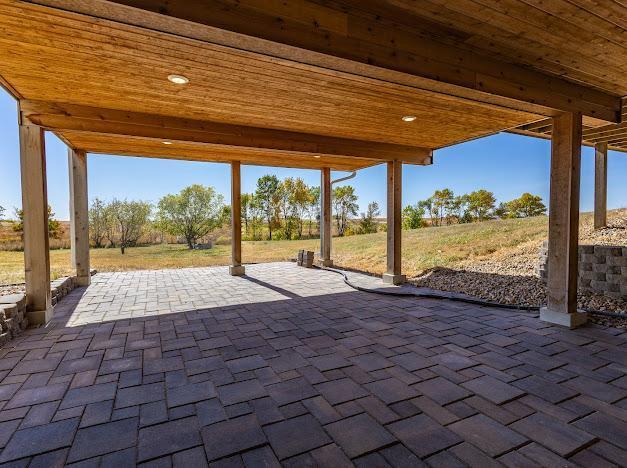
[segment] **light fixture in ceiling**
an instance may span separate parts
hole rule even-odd
[[[170,141],[162,141],[162,144],[167,145],[172,145],[172,142]]]
[[[321,157],[318,155],[314,155],[314,159],[315,158],[319,159]]]
[[[417,117],[412,115],[406,115],[402,117],[402,120],[405,122],[411,122],[415,121]]]
[[[189,83],[189,79],[183,75],[171,74],[167,77],[170,82],[171,82],[175,84],[183,85]]]

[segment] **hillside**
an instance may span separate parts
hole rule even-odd
[[[425,228],[403,232],[403,271],[409,277],[414,277],[434,267],[473,269],[495,273],[532,275],[539,246],[546,237],[548,220],[545,216],[525,219],[497,220],[478,223]],[[102,271],[193,267],[229,264],[231,248],[227,245],[217,245],[212,250],[190,251],[181,245],[157,245],[129,249],[123,256],[118,249],[92,249],[92,267]],[[333,239],[333,257],[337,266],[379,274],[384,272],[386,256],[386,232]],[[318,250],[319,240],[297,241],[249,241],[243,243],[243,258],[245,262],[268,262],[294,258],[299,249]],[[23,282],[23,253],[16,251],[0,251],[0,284]],[[581,216],[582,243],[588,242],[595,236],[608,243],[627,243],[626,231],[620,231],[607,241],[604,232],[594,233],[591,229],[591,214],[587,213]],[[53,278],[71,273],[69,249],[51,250],[51,269]],[[611,211],[609,215],[610,223],[624,223],[627,218],[627,209]]]

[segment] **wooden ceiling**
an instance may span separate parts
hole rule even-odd
[[[7,87],[21,100],[68,104],[105,110],[116,110],[223,124],[302,133],[304,145],[315,135],[412,147],[419,159],[403,158],[406,162],[424,164],[431,160],[424,157],[431,150],[537,120],[539,115],[449,96],[384,81],[321,68],[112,21],[12,0],[0,0],[0,73]],[[142,136],[141,140],[128,138],[126,149],[118,137],[107,144],[97,128],[66,126],[56,120],[41,124],[55,131],[71,145],[94,152],[116,152],[160,156],[183,155],[172,148],[164,149],[159,137],[149,146],[144,135],[126,132],[127,136]],[[319,167],[330,162],[312,156],[304,160],[298,152],[276,148],[275,156],[270,158],[273,148],[254,148],[245,152],[248,160],[259,154],[259,163],[283,165]],[[196,159],[225,160],[218,153],[224,152],[234,159],[239,147],[226,152],[225,145],[197,142],[193,145],[180,146],[191,149]],[[359,155],[344,153],[334,155],[357,158],[351,167],[363,167],[387,160],[371,152],[359,161]],[[182,86],[171,83],[166,78],[172,73],[185,75],[191,82]],[[411,124],[400,120],[403,115],[417,116]],[[334,167],[348,167],[347,160],[339,160]],[[87,133],[94,131],[93,139]]]
[[[583,144],[587,146],[594,146],[599,143],[603,143],[607,144],[610,150],[627,153],[627,104],[624,104],[622,113],[624,120],[621,124],[612,124],[596,127],[589,125],[584,121],[582,136]],[[509,131],[513,133],[550,139],[552,132],[552,119],[544,119],[537,122],[521,126]]]

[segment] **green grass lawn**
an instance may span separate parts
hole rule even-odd
[[[403,232],[403,272],[409,276],[414,276],[424,270],[435,266],[454,267],[464,260],[484,257],[496,252],[505,250],[531,240],[539,240],[546,238],[547,224],[546,216],[526,219],[498,220],[478,223],[426,228]],[[111,271],[195,267],[230,264],[230,245],[218,245],[208,250],[189,250],[183,245],[156,245],[144,247],[129,248],[123,256],[119,249],[91,249],[91,266],[99,271]],[[386,232],[333,239],[332,255],[336,265],[380,274],[385,271],[386,251]],[[296,241],[243,241],[243,262],[266,262],[287,260],[295,257],[299,249],[319,250],[319,240]],[[23,253],[18,251],[0,251],[0,284],[23,282]],[[72,274],[69,249],[50,251],[51,273],[53,278]]]

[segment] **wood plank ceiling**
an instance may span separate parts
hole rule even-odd
[[[6,85],[21,99],[125,111],[211,122],[280,130],[414,147],[417,154],[538,120],[539,115],[446,95],[398,84],[326,69],[129,25],[13,0],[0,0],[0,73]],[[331,165],[336,168],[359,168],[382,162],[376,157],[359,158],[337,155],[318,158],[296,152],[233,148],[203,143],[182,142],[179,148],[164,148],[160,138],[134,138],[49,126],[73,146],[93,152],[225,161],[239,159],[252,163],[316,168]],[[184,87],[170,83],[166,77],[172,73],[185,75],[191,81]],[[409,124],[400,120],[403,115],[413,115],[417,119]]]

